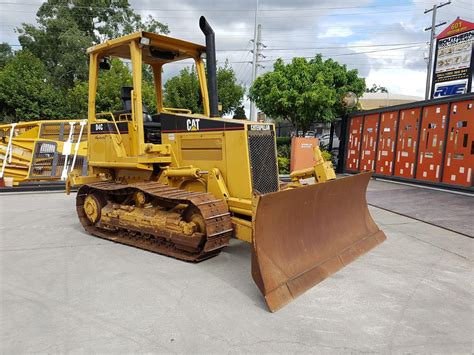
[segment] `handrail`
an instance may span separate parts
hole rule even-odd
[[[87,124],[87,120],[84,120],[80,122],[80,130],[77,142],[76,142],[73,159],[71,165],[71,173],[73,170],[75,165],[80,143],[82,136],[84,128]]]
[[[16,125],[16,123],[12,123],[11,126],[10,134],[9,135],[9,139],[6,151],[4,155],[2,167],[0,171],[0,178],[3,178],[6,166],[7,166],[7,159],[9,164],[11,164],[12,160],[12,156],[13,150],[12,142],[14,134],[14,130]]]
[[[121,121],[129,121],[129,118],[131,118],[132,113],[123,113],[119,114],[118,120]]]
[[[133,127],[136,132],[137,128],[135,117],[135,110],[136,98],[134,90],[131,90],[131,101],[132,99],[131,106],[131,115],[132,119]]]
[[[63,169],[61,175],[61,180],[64,181],[67,179],[68,171],[68,162],[72,147],[72,144],[74,140],[73,136],[75,129],[74,127],[76,122],[70,122],[70,128],[68,138],[65,142],[64,141],[62,154],[64,157],[64,162]]]
[[[110,115],[110,117],[111,117],[117,132],[119,136],[119,142],[117,143],[121,144],[122,142],[122,137],[120,131],[118,127],[114,116],[112,112],[105,112],[101,113],[97,113],[96,116],[97,117]]]
[[[100,117],[109,116],[113,119],[111,120],[114,120],[114,116],[112,112],[108,111],[106,112],[101,112],[96,114],[96,117]]]

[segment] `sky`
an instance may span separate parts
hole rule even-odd
[[[289,62],[294,56],[311,58],[317,53],[347,65],[348,69],[357,69],[369,87],[375,84],[387,87],[390,93],[424,97],[426,79],[429,32],[423,29],[431,25],[431,13],[424,14],[424,10],[441,2],[428,0],[263,0],[184,0],[176,1],[130,0],[131,6],[144,17],[150,15],[169,26],[170,36],[204,44],[204,39],[198,25],[199,16],[204,15],[216,33],[217,58],[221,64],[227,59],[234,69],[238,80],[248,88],[251,83],[252,40],[254,36],[255,16],[257,12],[257,23],[261,25],[261,41],[264,45],[258,75],[270,70],[275,60],[280,57]],[[36,12],[42,2],[37,0],[0,0],[0,42],[6,42],[18,48],[17,34],[13,30],[22,23],[35,24]],[[438,10],[437,23],[445,21],[449,24],[458,17],[474,23],[474,2],[470,0],[452,0],[450,4]],[[172,75],[181,70],[184,64],[176,64],[167,74]],[[247,99],[244,103],[248,113],[249,104]],[[444,29],[446,25],[438,28],[437,34]]]

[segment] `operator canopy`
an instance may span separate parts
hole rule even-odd
[[[186,59],[195,59],[206,53],[206,47],[201,45],[161,35],[149,32],[145,32],[141,31],[130,34],[117,39],[110,40],[87,49],[87,54],[99,53],[99,57],[117,57],[127,59],[131,58],[129,44],[133,41],[138,41],[143,48],[142,54],[143,62],[149,64],[164,64]]]

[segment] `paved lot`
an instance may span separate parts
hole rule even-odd
[[[442,227],[463,234],[467,236],[474,237],[474,195],[462,194],[424,188],[380,180],[372,180],[369,187],[367,194],[368,201],[371,205],[392,211]]]
[[[474,328],[473,291],[473,239],[379,209],[371,208],[373,216],[389,237],[386,242],[311,290],[291,304],[274,314],[268,312],[250,276],[250,250],[248,245],[237,241],[217,257],[200,264],[190,264],[88,236],[84,233],[75,216],[73,195],[68,197],[61,193],[0,195],[0,352],[8,354],[31,352],[121,353],[136,352],[240,353],[244,352],[381,353],[472,353]]]

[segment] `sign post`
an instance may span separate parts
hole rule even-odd
[[[449,25],[446,29],[437,36],[435,56],[435,61],[433,73],[431,93],[431,98],[439,98],[471,92],[474,61],[474,23],[457,18],[454,22]]]

